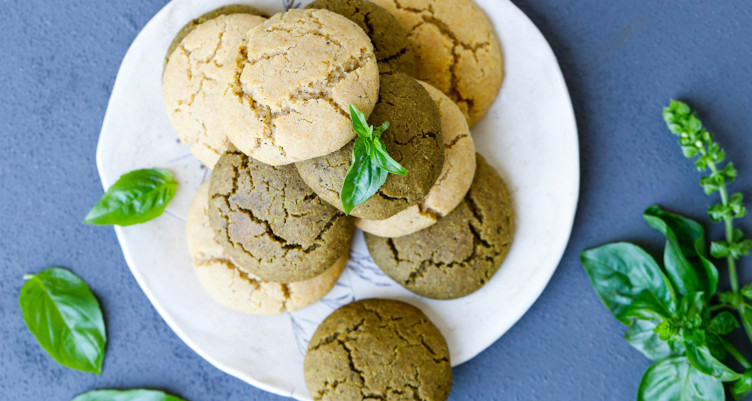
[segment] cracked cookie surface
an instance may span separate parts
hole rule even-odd
[[[343,16],[358,24],[371,39],[373,44],[376,57],[378,63],[387,65],[394,70],[402,72],[412,76],[416,75],[415,55],[407,39],[407,34],[393,15],[383,8],[367,0],[317,0],[305,7],[311,9],[327,9]]]
[[[265,280],[286,283],[310,279],[322,273],[344,254],[348,252],[354,228],[352,219],[323,201],[301,180],[294,166],[270,166],[257,161],[233,148],[221,157],[210,178],[209,218],[217,240],[241,269]]]
[[[186,231],[189,253],[192,259],[195,272],[199,281],[210,296],[224,306],[242,312],[252,314],[276,314],[300,309],[312,304],[327,294],[336,283],[348,260],[348,255],[344,254],[333,266],[320,275],[308,280],[286,284],[265,281],[238,268],[224,249],[216,240],[208,217],[209,183],[207,180],[199,189],[194,197],[187,215]]]
[[[205,22],[223,15],[238,14],[249,14],[267,18],[269,15],[251,6],[242,4],[235,4],[220,7],[196,18],[184,25],[180,30],[173,39],[173,40],[168,47],[165,58],[165,65],[169,62],[169,58],[185,37],[197,27]]]
[[[408,33],[408,39],[416,55],[417,78],[428,82],[446,94],[456,102],[465,115],[471,128],[484,115],[497,96],[503,77],[501,50],[490,23],[481,10],[470,0],[371,0],[392,13]]]
[[[385,220],[379,220],[355,219],[355,225],[365,232],[384,237],[398,237],[410,234],[426,228],[435,223],[438,217],[447,215],[460,203],[469,189],[474,177],[476,165],[474,144],[465,117],[453,101],[437,89],[426,83],[420,82],[436,104],[440,114],[442,134],[444,143],[445,161],[438,179],[424,199],[418,204],[410,207]]]
[[[452,381],[452,374],[447,343],[438,329],[418,308],[400,301],[381,299],[368,299],[349,304],[335,311],[320,324],[309,343],[304,362],[304,374],[307,387],[315,401],[350,401],[367,400],[444,401],[449,397]]]
[[[247,45],[239,47],[233,72],[225,75],[221,114],[224,129],[234,145],[243,152],[267,164],[283,165],[324,155],[339,149],[354,137],[349,116],[349,105],[353,104],[366,115],[370,114],[378,97],[379,88],[378,67],[370,39],[355,23],[342,16],[326,10],[293,10],[278,14],[247,33]]]
[[[229,146],[229,141],[220,121],[218,104],[223,92],[224,87],[220,84],[221,76],[234,68],[235,60],[238,49],[244,42],[246,32],[265,21],[263,17],[247,14],[230,14],[219,16],[204,22],[197,26],[181,40],[169,58],[164,70],[162,86],[163,100],[171,122],[179,139],[189,145],[193,154],[208,167],[212,168],[221,155]]]
[[[379,99],[367,123],[378,127],[384,121],[390,121],[390,127],[382,135],[388,154],[407,170],[407,176],[389,174],[384,184],[375,195],[353,209],[350,214],[357,217],[379,220],[388,218],[422,200],[436,181],[444,163],[443,137],[441,131],[441,121],[437,107],[426,90],[414,79],[403,73],[386,72],[381,74],[381,85]],[[353,140],[341,149],[325,156],[298,163],[296,165],[304,181],[323,199],[341,210],[340,192],[348,169],[352,161]]]
[[[426,229],[400,238],[384,238],[366,234],[365,240],[372,257],[382,270],[398,283],[416,294],[435,299],[453,299],[471,294],[486,284],[501,266],[511,246],[514,230],[512,200],[504,182],[496,171],[480,155],[476,155],[477,163],[475,178],[464,200],[450,213]]]

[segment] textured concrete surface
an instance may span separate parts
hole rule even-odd
[[[80,392],[96,388],[152,387],[168,390],[189,400],[281,400],[216,370],[181,342],[156,313],[127,269],[112,228],[88,227],[79,222],[102,193],[94,158],[100,126],[121,58],[141,27],[165,4],[165,0],[95,1],[3,0],[0,22],[4,36],[0,44],[0,153],[0,316],[0,397],[4,400],[68,400]],[[478,357],[456,369],[452,400],[633,400],[641,375],[649,362],[622,340],[623,329],[598,301],[577,258],[581,250],[610,240],[632,239],[657,252],[663,243],[641,220],[641,211],[654,202],[702,219],[709,200],[697,185],[699,178],[664,127],[659,114],[669,98],[678,96],[691,102],[719,138],[742,174],[734,188],[752,196],[752,138],[749,134],[752,123],[752,46],[752,6],[747,0],[691,1],[515,0],[547,36],[559,59],[572,95],[580,131],[582,167],[581,201],[570,246],[544,295],[512,330]],[[25,328],[17,302],[23,274],[54,265],[71,268],[91,285],[103,306],[110,336],[102,376],[64,369],[45,354]],[[752,280],[752,259],[742,262],[742,281]],[[749,217],[742,226],[752,233]],[[710,234],[720,235],[718,226]]]

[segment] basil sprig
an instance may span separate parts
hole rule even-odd
[[[176,193],[177,184],[172,175],[168,170],[154,168],[136,170],[121,176],[115,184],[109,188],[84,219],[84,223],[95,225],[115,225],[126,226],[145,222],[160,216]]]
[[[733,223],[747,214],[741,194],[730,194],[726,187],[738,176],[731,162],[725,162],[726,154],[690,108],[682,102],[674,101],[664,111],[664,118],[670,131],[679,137],[679,143],[685,156],[694,159],[697,171],[710,171],[699,182],[707,194],[719,193],[721,202],[708,208],[710,221],[725,223],[725,241],[714,241],[708,246],[703,227],[696,221],[663,210],[657,206],[648,206],[643,216],[648,225],[662,234],[666,238],[662,264],[636,245],[625,243],[608,244],[582,252],[581,261],[598,296],[617,319],[628,326],[624,338],[634,347],[656,363],[645,372],[637,394],[637,400],[722,401],[726,399],[724,381],[735,399],[739,400],[752,393],[752,364],[731,344],[723,337],[742,326],[752,341],[752,283],[740,289],[736,272],[736,261],[749,254],[752,243]],[[717,293],[718,271],[711,257],[725,260],[728,268],[731,291]],[[744,370],[741,374],[723,362],[728,357],[735,359]]]
[[[105,351],[106,337],[104,320],[98,302],[85,282],[67,269],[53,267],[36,274],[28,274],[23,277],[27,280],[20,291],[20,305],[27,327],[37,339],[40,345],[59,363],[70,368],[93,373],[100,374]]]
[[[142,389],[136,389],[132,390],[98,390],[90,391],[76,397],[71,401],[184,401],[183,399],[163,392],[162,391]]]
[[[386,180],[388,173],[392,173],[403,176],[407,174],[406,170],[387,153],[384,142],[381,138],[382,133],[388,129],[390,125],[388,121],[375,128],[367,123],[365,116],[357,108],[351,104],[350,109],[353,129],[357,136],[353,146],[352,162],[346,174],[341,192],[341,200],[344,211],[347,215],[355,207],[364,202],[376,193]]]

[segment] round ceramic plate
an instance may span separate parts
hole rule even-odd
[[[185,240],[185,216],[194,193],[210,172],[191,155],[187,146],[178,142],[164,109],[161,94],[161,74],[165,52],[175,33],[187,22],[215,8],[239,1],[175,0],[167,4],[145,27],[130,47],[122,63],[109,102],[97,150],[97,165],[105,189],[126,172],[140,168],[159,167],[171,169],[180,185],[165,215],[146,224],[115,228],[127,262],[141,287],[163,318],[185,343],[216,367],[262,389],[302,400],[310,399],[304,383],[302,364],[307,343],[320,322],[336,308],[356,300],[374,297],[399,299],[420,307],[440,329],[448,341],[453,366],[469,360],[496,341],[528,310],[544,289],[559,262],[570,235],[578,197],[579,165],[577,130],[568,92],[553,52],[533,23],[508,0],[475,0],[491,20],[502,43],[506,77],[499,96],[490,111],[472,130],[477,149],[506,178],[514,200],[516,227],[514,243],[503,266],[483,289],[467,297],[449,301],[430,300],[411,294],[384,275],[372,261],[360,233],[355,238],[349,265],[332,292],[319,302],[303,310],[276,316],[251,316],[231,311],[214,302],[204,291],[194,275]],[[246,2],[270,14],[301,5],[299,0],[251,0]]]

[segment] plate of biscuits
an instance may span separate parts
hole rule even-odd
[[[97,166],[105,189],[130,170],[157,167],[171,171],[179,186],[163,216],[143,224],[115,228],[128,266],[150,301],[176,334],[202,357],[220,369],[266,391],[303,400],[447,400],[452,386],[452,366],[464,363],[494,343],[519,320],[541,294],[560,261],[571,233],[579,192],[579,161],[577,128],[566,84],[551,48],[532,22],[508,0],[171,0],[141,31],[124,57],[111,94],[97,149]]]

